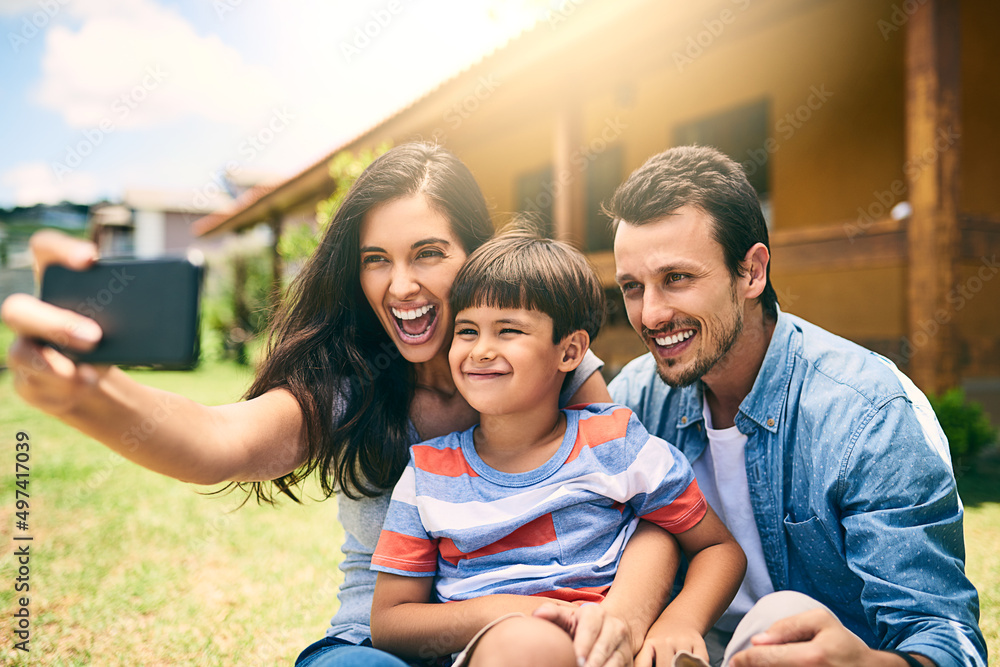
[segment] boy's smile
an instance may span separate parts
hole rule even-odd
[[[565,345],[553,342],[553,325],[551,317],[539,311],[522,309],[506,309],[478,306],[463,310],[457,314],[449,361],[457,388],[473,408],[485,415],[521,413],[541,408],[555,411],[564,374],[560,372],[563,361]]]

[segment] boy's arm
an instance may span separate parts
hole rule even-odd
[[[650,628],[644,646],[636,661],[636,665],[651,664],[653,654],[657,655],[657,664],[661,664],[679,650],[688,650],[708,660],[703,637],[728,607],[742,583],[746,568],[746,558],[741,548],[712,509],[708,507],[704,517],[692,528],[675,536],[689,561],[689,565],[683,588]]]
[[[638,652],[650,627],[662,612],[669,599],[680,561],[680,551],[677,541],[669,532],[650,522],[644,520],[639,522],[638,527],[626,545],[612,586],[602,604],[607,612],[626,622],[630,636],[633,654]]]
[[[370,623],[373,646],[402,657],[428,658],[445,655],[462,650],[481,628],[500,616],[514,611],[529,615],[545,603],[573,606],[544,597],[509,595],[491,595],[464,601],[441,603],[429,603],[434,577],[409,577],[379,571],[374,593]]]
[[[593,607],[583,606],[557,607],[553,605],[546,606],[533,614],[558,624],[573,636],[575,653],[580,658],[586,659],[586,667],[598,667],[606,663],[615,665],[615,654],[634,656],[642,645],[650,626],[658,617],[669,598],[679,563],[680,550],[674,537],[664,529],[647,521],[640,521],[636,530],[629,540],[621,558],[614,581],[607,595],[600,605],[601,612],[595,612]]]

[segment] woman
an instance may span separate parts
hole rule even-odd
[[[23,295],[13,295],[3,303],[2,318],[18,335],[8,354],[18,393],[28,401],[143,466],[178,479],[199,484],[246,483],[259,498],[272,500],[275,489],[295,499],[294,486],[316,471],[326,494],[338,493],[339,517],[346,535],[339,609],[324,639],[305,649],[296,663],[303,666],[404,665],[399,659],[370,647],[368,622],[375,575],[368,569],[388,503],[388,493],[404,468],[409,444],[473,426],[479,418],[457,392],[446,360],[454,326],[447,302],[451,283],[466,257],[494,232],[482,194],[468,168],[450,153],[434,145],[414,143],[393,148],[370,165],[350,189],[313,256],[295,280],[272,325],[267,355],[244,402],[211,407],[173,396],[177,407],[145,441],[127,446],[120,441],[121,426],[142,421],[163,400],[165,392],[138,384],[118,368],[78,365],[36,339],[55,340],[73,349],[90,350],[102,334],[94,321]],[[605,608],[633,623],[628,627],[592,606],[568,612],[548,609],[553,620],[574,624],[582,655],[593,646],[592,665],[638,644],[659,610],[647,603],[637,616],[634,603],[651,599],[645,559],[630,572],[628,555]],[[542,599],[495,596],[449,605],[455,611],[448,641],[439,642],[438,652],[457,650],[487,621],[506,611],[535,611]],[[94,261],[94,246],[44,232],[31,240],[38,270],[53,262],[81,270]],[[611,400],[593,357],[564,386],[563,404]],[[645,530],[632,542],[660,549],[664,537]]]

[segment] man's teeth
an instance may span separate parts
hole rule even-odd
[[[688,330],[671,336],[658,337],[654,338],[657,345],[664,346],[674,345],[691,337],[695,332],[692,330]]]
[[[410,320],[415,319],[427,313],[433,309],[432,305],[429,304],[419,308],[410,310],[402,310],[394,308],[391,308],[393,315],[399,319],[404,320]]]

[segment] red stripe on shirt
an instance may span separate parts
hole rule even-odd
[[[383,529],[380,536],[375,552],[372,557],[372,562],[385,567],[412,572],[433,573],[437,570],[437,556],[438,540],[427,539],[415,537]]]
[[[423,471],[438,475],[450,477],[458,477],[464,474],[474,477],[478,477],[477,473],[469,466],[460,449],[453,448],[440,449],[430,446],[417,445],[410,448],[416,467]]]
[[[441,538],[439,542],[439,553],[443,559],[456,566],[462,559],[471,559],[520,548],[541,546],[556,541],[557,538],[551,514],[546,514],[519,528],[503,538],[480,549],[467,553],[460,550],[450,538]]]
[[[603,587],[582,587],[577,589],[567,588],[562,588],[551,591],[542,592],[533,594],[533,596],[550,598],[572,603],[581,604],[588,602],[594,602],[598,603],[602,602],[611,586],[605,586]]]
[[[565,463],[573,461],[577,457],[584,447],[590,447],[625,437],[632,412],[626,408],[618,408],[608,415],[598,415],[579,420],[577,437],[574,446]]]
[[[689,486],[667,506],[644,515],[641,518],[655,523],[669,532],[676,534],[681,533],[695,526],[704,516],[707,511],[707,504],[696,480],[692,480]]]

